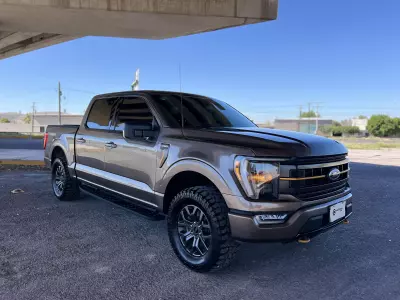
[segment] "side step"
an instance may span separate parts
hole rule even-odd
[[[123,197],[107,191],[90,185],[85,183],[81,183],[80,186],[81,191],[89,195],[102,200],[105,200],[115,205],[126,209],[135,214],[145,218],[149,220],[156,221],[160,221],[165,219],[165,216],[161,214],[153,208],[144,205],[139,203],[135,203],[128,198]]]

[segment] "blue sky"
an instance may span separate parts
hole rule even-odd
[[[400,116],[400,20],[400,0],[338,0],[332,1],[310,0],[304,1],[280,0],[279,17],[276,21],[160,41],[95,37],[87,37],[0,61],[0,111],[29,111],[33,101],[37,102],[37,110],[57,111],[57,85],[60,80],[64,91],[63,107],[70,113],[82,113],[94,93],[102,93],[129,89],[137,67],[141,70],[141,89],[179,90],[179,63],[182,70],[182,86],[184,91],[213,96],[229,103],[258,122],[272,120],[276,117],[297,117],[300,105],[306,108],[308,102],[322,102],[320,110],[323,117],[332,117],[339,120],[361,114],[385,113]]]

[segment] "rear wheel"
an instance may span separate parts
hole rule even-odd
[[[170,206],[168,214],[168,228],[169,238],[173,249],[177,256],[187,267],[198,272],[205,272],[219,270],[228,266],[233,259],[237,250],[239,244],[231,238],[228,217],[228,210],[225,202],[221,195],[215,188],[206,186],[199,186],[186,189],[180,192],[173,200]]]
[[[59,157],[54,160],[52,167],[52,187],[54,195],[60,200],[65,201],[70,201],[79,198],[79,189],[76,182],[70,175],[68,170],[67,163],[65,157]]]

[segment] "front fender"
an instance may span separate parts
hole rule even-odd
[[[209,179],[218,189],[222,194],[235,195],[241,192],[239,192],[235,183],[231,177],[225,178],[213,167],[209,164],[203,161],[195,159],[183,159],[176,162],[168,168],[161,180],[157,182],[155,190],[160,193],[164,194],[166,190],[168,184],[173,177],[178,174],[182,172],[189,171],[195,172],[201,174]]]

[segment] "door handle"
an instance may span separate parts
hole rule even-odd
[[[87,141],[83,138],[79,138],[75,140],[77,141],[75,142],[80,143],[84,143]]]
[[[113,142],[107,142],[109,143],[105,143],[105,147],[109,148],[110,149],[115,148],[118,146]]]

